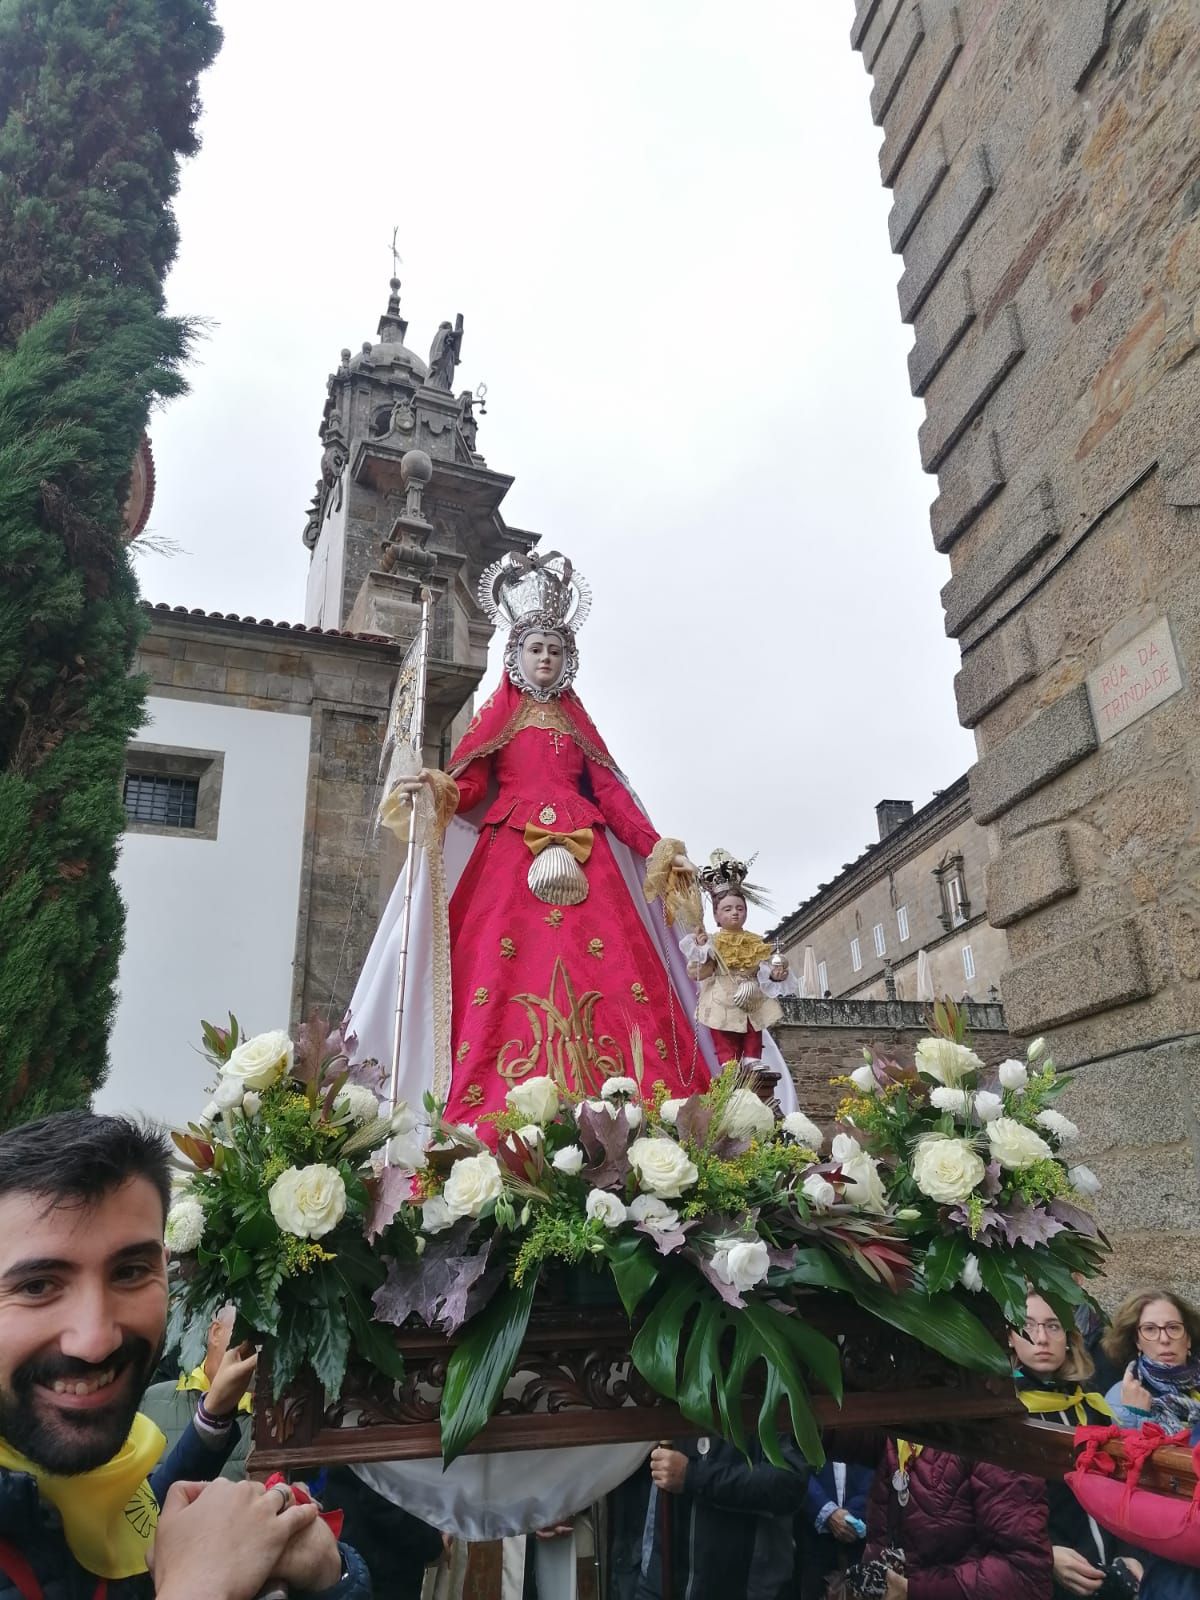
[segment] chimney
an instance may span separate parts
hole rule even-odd
[[[881,801],[875,806],[879,838],[881,842],[913,817],[913,802],[904,800],[885,800]]]

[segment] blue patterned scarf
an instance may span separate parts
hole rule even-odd
[[[1178,1366],[1161,1365],[1140,1354],[1137,1360],[1137,1377],[1153,1397],[1151,1418],[1174,1433],[1186,1428],[1190,1431],[1200,1426],[1200,1361],[1193,1360]]]

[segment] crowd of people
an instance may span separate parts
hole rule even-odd
[[[69,1113],[0,1136],[0,1600],[253,1600],[270,1595],[338,1600],[416,1596],[443,1550],[442,1536],[371,1492],[351,1473],[329,1474],[317,1490],[325,1508],[301,1486],[256,1483],[245,1476],[245,1412],[257,1358],[251,1345],[231,1345],[228,1320],[216,1319],[202,1366],[155,1381],[163,1349],[169,1301],[163,1229],[170,1172],[161,1137],[124,1119]],[[610,1498],[607,1509],[607,1600],[1065,1600],[1074,1596],[1199,1600],[1200,1569],[1104,1530],[1067,1485],[893,1437],[865,1443],[811,1472],[793,1448],[785,1468],[712,1437],[658,1445],[639,1472]],[[1023,1329],[1010,1335],[1017,1388],[1031,1414],[1074,1426],[1118,1426],[1200,1444],[1200,1313],[1177,1293],[1156,1287],[1128,1297],[1107,1326],[1066,1327],[1046,1300],[1030,1294]],[[525,1595],[537,1591],[531,1566]]]

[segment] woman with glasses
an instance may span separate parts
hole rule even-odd
[[[1017,1389],[1031,1415],[1070,1426],[1112,1423],[1113,1415],[1105,1398],[1087,1386],[1094,1377],[1094,1365],[1076,1328],[1066,1329],[1051,1306],[1037,1293],[1028,1294],[1027,1319],[1021,1334],[1010,1332],[1009,1339],[1015,1361]],[[1063,1480],[1046,1481],[1049,1537],[1053,1555],[1053,1593],[1056,1600],[1067,1600],[1078,1595],[1099,1595],[1106,1581],[1119,1582],[1122,1565],[1130,1577],[1132,1594],[1143,1577],[1143,1561],[1087,1515]],[[1118,1570],[1114,1578],[1108,1578],[1114,1564]]]

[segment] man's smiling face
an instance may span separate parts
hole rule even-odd
[[[91,1470],[116,1454],[126,1438],[161,1348],[168,1313],[162,1201],[152,1182],[133,1176],[91,1203],[52,1203],[37,1193],[17,1192],[0,1196],[0,1438],[45,1470],[65,1475]]]

